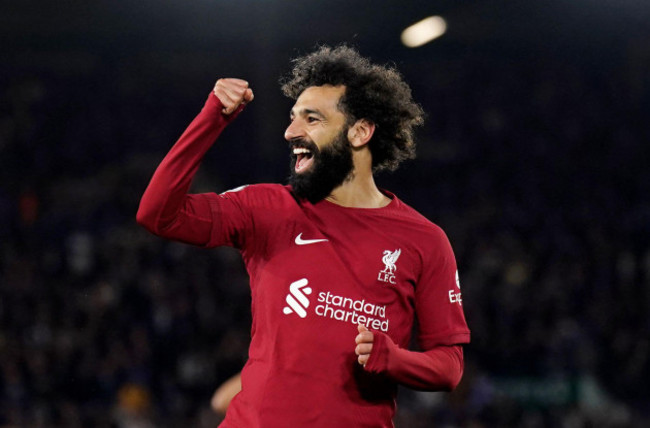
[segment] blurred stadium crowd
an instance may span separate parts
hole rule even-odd
[[[394,177],[380,177],[380,182],[446,230],[455,248],[472,342],[466,349],[466,375],[458,390],[448,395],[402,390],[396,427],[638,427],[650,425],[650,211],[650,79],[650,50],[639,48],[622,53],[620,61],[601,67],[549,55],[510,62],[475,55],[470,62],[450,61],[431,66],[427,82],[413,82],[414,92],[430,116],[420,138],[419,158]],[[202,250],[161,240],[136,227],[134,217],[140,197],[157,163],[201,106],[202,94],[171,91],[152,73],[144,91],[113,61],[101,65],[104,72],[82,76],[3,70],[0,79],[0,357],[0,427],[215,427],[219,419],[209,408],[210,395],[220,383],[241,369],[246,359],[250,320],[247,278],[237,252],[230,249]],[[224,191],[215,177],[241,177],[244,155],[240,158],[208,162],[196,180],[194,191]],[[254,151],[263,141],[247,143],[246,151]],[[252,171],[247,183],[263,177]]]

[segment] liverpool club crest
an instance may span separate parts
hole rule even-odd
[[[401,253],[401,249],[396,249],[395,251],[385,250],[383,253],[382,261],[385,265],[384,269],[379,272],[378,276],[378,280],[384,282],[392,284],[396,284],[394,271],[396,271],[396,263]]]

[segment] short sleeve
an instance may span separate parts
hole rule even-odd
[[[416,286],[415,299],[415,308],[419,326],[418,343],[423,350],[428,350],[436,346],[469,343],[470,339],[470,333],[465,318],[462,303],[462,297],[455,258],[450,242],[444,232],[436,226],[436,228],[424,255],[422,273]]]

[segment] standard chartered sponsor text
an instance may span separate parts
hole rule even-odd
[[[316,315],[354,324],[361,324],[373,329],[387,332],[389,327],[389,320],[386,319],[386,306],[380,306],[365,301],[365,299],[359,300],[334,295],[329,292],[319,292],[318,297],[319,304],[315,308]]]

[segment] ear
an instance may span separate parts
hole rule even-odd
[[[348,139],[351,145],[355,148],[359,148],[365,145],[369,142],[373,135],[375,130],[375,124],[366,119],[359,119],[349,128],[348,133]]]

